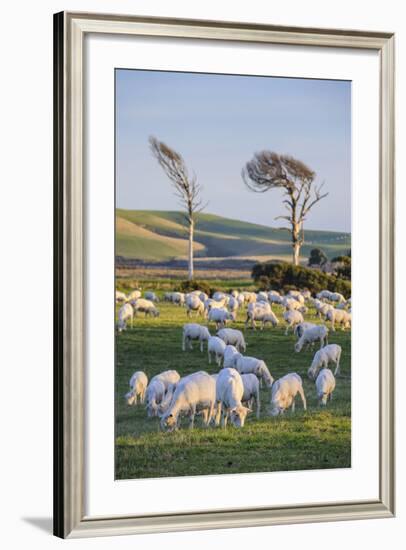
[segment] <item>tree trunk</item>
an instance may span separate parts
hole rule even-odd
[[[189,237],[188,258],[188,279],[189,281],[193,280],[194,273],[193,258],[193,250],[194,228],[194,222],[192,221],[189,226]]]
[[[293,264],[295,266],[299,265],[299,257],[301,245],[300,236],[300,224],[296,223],[295,223],[293,224],[292,225],[292,244],[293,254],[292,258]]]

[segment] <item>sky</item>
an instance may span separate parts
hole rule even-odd
[[[116,74],[116,204],[118,208],[135,209],[176,210],[180,209],[169,180],[151,153],[148,142],[149,136],[154,136],[182,155],[190,172],[195,173],[201,186],[204,202],[208,202],[205,212],[275,227],[283,226],[283,220],[275,220],[276,216],[285,214],[280,190],[271,190],[262,195],[248,190],[241,177],[242,168],[258,151],[269,150],[299,159],[316,172],[316,184],[324,183],[324,189],[330,194],[311,210],[305,223],[305,228],[351,232],[351,82],[339,81],[135,70],[117,69]]]

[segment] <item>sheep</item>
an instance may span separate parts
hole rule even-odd
[[[324,325],[315,325],[315,326],[305,329],[302,335],[295,345],[295,351],[300,352],[304,346],[309,347],[309,345],[313,345],[316,341],[320,341],[320,349],[326,344],[328,343],[327,339],[328,335],[328,328]]]
[[[212,355],[214,355],[215,361],[220,368],[222,362],[226,345],[222,339],[217,336],[210,336],[208,340],[208,363],[211,364]]]
[[[284,299],[277,291],[270,291],[268,294],[268,298],[270,303],[273,303],[282,304]]]
[[[285,321],[287,325],[286,327],[285,334],[286,336],[290,327],[293,329],[295,325],[297,325],[304,322],[304,319],[302,315],[299,311],[293,310],[288,310],[283,313],[284,322]]]
[[[326,318],[328,312],[334,309],[334,307],[330,304],[325,303],[318,300],[315,304],[316,312],[316,316],[320,318],[322,317]]]
[[[236,321],[236,313],[232,312],[227,311],[229,310],[216,308],[210,310],[208,314],[208,322],[216,322],[216,328],[218,329],[225,326],[228,320]]]
[[[140,399],[140,403],[143,404],[145,400],[145,395],[148,383],[148,379],[145,373],[141,371],[136,371],[132,376],[129,381],[130,391],[125,396],[128,405],[137,405],[137,397],[141,398]]]
[[[235,357],[234,361],[235,369],[241,374],[245,374],[250,373],[255,374],[262,384],[262,381],[264,381],[266,387],[271,389],[274,380],[266,364],[263,360],[252,357],[248,357],[240,355]]]
[[[308,322],[304,322],[295,326],[294,331],[294,333],[297,339],[299,339],[302,335],[304,331],[305,330],[309,328],[317,326],[313,323]]]
[[[244,291],[242,294],[244,297],[244,301],[249,304],[250,303],[256,302],[257,298],[256,294],[253,292]]]
[[[328,311],[326,315],[326,320],[331,321],[331,327],[332,331],[335,331],[335,323],[341,324],[342,330],[344,330],[351,327],[351,313],[345,310],[333,309]]]
[[[232,296],[229,301],[227,307],[230,312],[234,312],[236,313],[240,305],[237,298]]]
[[[155,293],[156,292],[150,291],[146,291],[144,294],[144,298],[153,302],[159,302],[159,299]]]
[[[295,411],[295,398],[298,392],[301,397],[304,410],[307,410],[306,399],[303,389],[301,377],[296,373],[289,373],[276,381],[273,386],[271,396],[271,408],[270,413],[273,417],[284,413],[287,408],[291,407],[292,414]]]
[[[231,294],[231,297],[237,298],[239,295],[239,291],[235,289],[233,289],[230,294]]]
[[[203,414],[203,423],[207,428],[214,412],[214,407],[216,400],[216,380],[207,373],[203,371],[199,371],[181,379],[174,391],[170,405],[166,412],[161,417],[160,424],[162,429],[166,429],[171,431],[177,428],[179,424],[181,415],[187,415],[190,419],[190,429],[194,429],[194,420],[196,414]]]
[[[342,303],[346,302],[346,301],[345,297],[341,294],[337,292],[335,292],[330,294],[330,298],[329,299],[334,302]]]
[[[316,298],[320,300],[326,300],[324,299],[330,300],[331,298],[332,292],[328,290],[323,290],[316,294]]]
[[[188,294],[185,299],[186,305],[186,313],[188,317],[190,317],[192,312],[193,311],[194,311],[199,315],[203,316],[204,314],[204,304],[197,295],[193,294]]]
[[[307,307],[303,305],[298,301],[295,298],[285,297],[282,303],[285,307],[287,311],[291,310],[290,311],[294,310],[298,311],[303,314],[307,313]]]
[[[154,317],[158,317],[160,313],[159,312],[159,311],[155,306],[153,302],[149,300],[140,298],[141,299],[137,299],[134,303],[134,309],[135,315],[136,317],[138,312],[144,312],[146,317],[150,315]]]
[[[249,409],[253,409],[254,400],[256,404],[256,418],[259,419],[260,417],[260,396],[259,383],[258,379],[256,375],[251,373],[246,374],[242,374],[241,376],[243,383],[244,391],[242,399],[242,404],[246,405]]]
[[[115,299],[116,303],[124,303],[127,301],[127,297],[126,294],[120,291],[116,290],[115,293]]]
[[[225,293],[220,291],[217,291],[213,294],[212,299],[215,301],[220,302],[224,302],[226,299],[226,295]]]
[[[305,289],[307,290],[301,290],[301,294],[305,300],[311,300],[312,297],[311,294],[310,290]]]
[[[235,367],[235,362],[237,358],[240,354],[234,345],[226,345],[225,350],[224,348],[223,363],[223,368]]]
[[[141,296],[141,291],[137,289],[132,291],[131,291],[128,296],[128,301],[132,302],[140,298]]]
[[[314,381],[320,369],[328,367],[329,363],[334,363],[336,366],[334,374],[336,376],[340,371],[340,361],[342,350],[341,346],[337,344],[330,344],[323,347],[316,352],[313,358],[311,365],[308,370],[308,377]]]
[[[206,316],[213,309],[224,309],[224,308],[226,304],[225,300],[217,301],[213,299],[209,298],[204,303],[204,308]]]
[[[178,305],[182,307],[185,303],[185,297],[184,293],[178,292],[166,292],[163,297],[164,301],[170,302]]]
[[[327,399],[332,400],[333,392],[335,388],[336,384],[335,378],[331,370],[324,367],[319,373],[315,382],[317,396],[319,405],[322,406],[327,406]]]
[[[193,349],[192,344],[192,340],[199,340],[200,344],[200,351],[203,352],[204,348],[204,342],[207,342],[210,337],[210,333],[207,327],[198,324],[190,323],[183,326],[182,346],[182,350],[185,351],[186,347],[191,350]]]
[[[238,294],[238,295],[236,299],[238,303],[239,307],[243,307],[244,303],[245,303],[245,299],[243,294],[242,293]]]
[[[249,322],[251,322],[251,326],[255,331],[256,325],[255,321],[261,321],[261,331],[267,322],[271,322],[274,328],[277,326],[279,322],[276,316],[270,308],[268,309],[258,306],[247,310],[247,316],[245,324],[245,328],[249,328],[248,327]],[[254,305],[253,303],[249,305]]]
[[[179,382],[180,376],[176,370],[167,370],[153,377],[147,387],[145,399],[148,417],[158,416],[159,407],[165,396],[166,392],[173,391],[173,386]]]
[[[118,312],[118,324],[117,322],[118,331],[120,332],[126,329],[128,320],[130,320],[131,324],[131,328],[133,328],[133,324],[134,312],[133,307],[128,303],[124,303],[120,308]]]
[[[266,304],[269,300],[267,293],[263,291],[259,291],[257,295],[257,302],[266,302]]]
[[[227,344],[234,345],[237,349],[239,351],[245,352],[247,346],[242,332],[236,329],[227,328],[223,328],[217,332],[217,336],[223,340]]]
[[[240,374],[235,369],[229,368],[225,368],[219,372],[216,382],[216,402],[217,408],[216,413],[215,424],[219,426],[220,416],[222,417],[221,424],[226,429],[228,417],[231,421],[235,427],[241,428],[244,426],[246,415],[253,411],[241,404],[244,394],[244,385]]]

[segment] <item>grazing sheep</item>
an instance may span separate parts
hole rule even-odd
[[[223,309],[226,305],[226,299],[218,301],[217,301],[213,299],[209,298],[204,302],[204,306],[206,314],[208,313],[213,309]]]
[[[264,302],[268,303],[269,300],[267,292],[261,291],[257,293],[257,302]]]
[[[231,294],[232,297],[237,298],[239,294],[239,291],[234,289],[233,289],[230,294]]]
[[[223,359],[223,368],[231,368],[229,367],[235,368],[235,364],[236,358],[240,356],[240,354],[234,345],[226,345],[224,352]]]
[[[332,292],[328,290],[323,290],[316,294],[316,298],[320,300],[330,300],[331,298]]]
[[[128,303],[124,303],[120,308],[118,312],[118,324],[117,322],[118,331],[120,332],[126,329],[128,320],[130,320],[131,324],[131,328],[133,328],[133,324],[134,312],[133,307]]]
[[[126,294],[120,291],[116,290],[115,293],[115,299],[116,303],[124,303],[127,301],[127,297]]]
[[[214,355],[215,361],[220,368],[222,362],[226,345],[222,339],[217,336],[210,336],[208,340],[208,361],[210,365],[211,363],[212,355]]]
[[[346,301],[345,297],[341,294],[337,292],[335,292],[330,294],[330,298],[329,299],[334,302],[342,303],[346,302]]]
[[[270,303],[272,303],[283,304],[284,298],[285,297],[280,296],[280,294],[275,291],[270,291],[268,294],[268,298]]]
[[[230,312],[234,312],[236,313],[240,305],[238,300],[237,297],[232,296],[229,301],[227,307]]]
[[[242,356],[240,353],[238,357],[237,355],[234,362],[235,366],[234,368],[241,374],[245,374],[250,373],[255,374],[262,384],[262,381],[264,381],[266,387],[271,389],[274,380],[266,364],[263,360],[251,357]]]
[[[259,383],[258,379],[256,375],[251,373],[246,374],[242,374],[241,376],[243,383],[244,391],[242,399],[242,403],[250,409],[253,409],[254,401],[256,405],[256,418],[259,419],[260,417],[260,394]]]
[[[210,333],[207,327],[198,324],[191,323],[183,325],[182,348],[183,352],[187,348],[191,350],[193,349],[192,342],[194,340],[199,340],[200,344],[200,351],[203,352],[204,348],[204,342],[207,342],[210,337]]]
[[[327,339],[328,335],[328,328],[324,325],[315,325],[315,326],[305,329],[302,335],[299,339],[295,345],[295,351],[300,352],[304,346],[308,347],[313,346],[316,341],[320,341],[320,349],[326,344],[328,343]]]
[[[241,293],[239,294],[238,294],[237,298],[236,298],[239,305],[239,307],[243,307],[245,302],[245,299],[243,294]]]
[[[294,310],[298,311],[303,314],[307,313],[307,307],[301,304],[299,301],[292,297],[285,297],[282,303],[285,307],[287,311],[290,311]]]
[[[316,316],[320,318],[322,317],[326,318],[328,312],[333,310],[334,308],[332,305],[327,303],[318,301],[318,302],[319,303],[315,304],[316,310]]]
[[[318,326],[313,323],[308,322],[304,322],[295,326],[294,331],[294,333],[297,339],[300,339],[306,329]]]
[[[270,413],[273,417],[284,413],[287,408],[291,407],[292,414],[295,411],[295,398],[298,392],[301,397],[305,411],[307,408],[305,394],[304,394],[301,377],[296,373],[290,373],[277,380],[273,385],[271,397],[271,409]]]
[[[271,322],[274,328],[277,326],[279,321],[276,316],[273,312],[267,303],[268,308],[260,307],[257,302],[256,304],[249,304],[254,306],[253,308],[249,307],[247,311],[247,316],[245,324],[245,328],[249,328],[248,327],[249,322],[251,322],[251,326],[255,331],[256,325],[255,321],[261,321],[261,331],[267,322]]]
[[[159,302],[159,299],[155,293],[155,292],[150,291],[146,291],[144,294],[144,298],[153,302]]]
[[[159,315],[159,311],[155,306],[153,302],[149,300],[140,298],[141,299],[137,299],[134,303],[134,309],[135,315],[136,317],[138,312],[144,312],[146,317],[150,315],[154,317],[158,317]]]
[[[204,314],[204,304],[197,295],[193,294],[188,294],[185,299],[186,305],[186,312],[188,317],[190,317],[192,312],[194,311],[199,315],[203,316]]]
[[[216,400],[216,380],[205,371],[200,371],[187,376],[180,380],[173,394],[169,408],[166,411],[161,417],[160,426],[164,429],[171,431],[177,428],[182,415],[189,416],[190,420],[189,428],[193,430],[195,415],[200,413],[203,417],[203,425],[208,426],[214,412],[214,407]]]
[[[185,294],[180,292],[166,292],[163,297],[164,301],[170,302],[177,305],[182,306],[185,304]]]
[[[212,297],[214,301],[220,302],[224,302],[226,298],[226,294],[225,293],[220,291],[216,291],[213,295]]]
[[[217,332],[217,336],[223,340],[227,344],[235,346],[239,352],[246,352],[246,343],[242,332],[236,329],[227,328],[223,328]]]
[[[284,322],[285,321],[287,325],[286,327],[285,334],[286,335],[287,335],[290,327],[293,331],[295,326],[299,324],[304,322],[304,319],[302,315],[299,311],[293,310],[288,310],[283,313]]]
[[[165,396],[166,392],[173,390],[173,385],[176,385],[180,381],[180,376],[176,370],[167,370],[153,377],[147,387],[145,399],[148,417],[152,417],[157,416],[159,411],[159,407]]]
[[[308,290],[303,290],[302,289],[301,294],[305,300],[311,300],[312,296],[311,297],[311,292]]]
[[[315,382],[316,390],[318,401],[320,406],[327,406],[327,399],[332,400],[333,392],[335,388],[336,384],[335,378],[331,370],[324,367],[319,373]]]
[[[137,299],[141,298],[141,291],[137,289],[132,291],[131,291],[128,296],[128,301],[132,302],[133,301],[137,300]]]
[[[215,322],[217,329],[225,327],[226,323],[230,320],[235,321],[236,319],[236,314],[225,309],[221,308],[214,308],[209,311],[208,316],[208,322]]]
[[[323,347],[316,352],[313,358],[312,363],[308,371],[308,375],[310,379],[315,380],[320,369],[328,367],[329,363],[334,363],[336,366],[334,374],[336,376],[340,371],[340,361],[342,350],[341,346],[337,344],[330,344]]]
[[[245,303],[249,304],[250,303],[256,302],[257,298],[255,292],[244,291],[242,294],[244,297],[244,299]]]
[[[328,311],[326,315],[326,320],[331,322],[331,327],[332,331],[335,331],[335,324],[338,323],[342,328],[344,330],[351,327],[351,313],[345,310],[333,309]]]
[[[140,399],[140,403],[144,403],[145,399],[145,395],[148,383],[148,379],[145,373],[141,371],[136,371],[132,376],[129,382],[130,390],[125,396],[128,405],[137,405],[137,397],[141,398]]]
[[[229,417],[232,424],[236,427],[243,428],[247,414],[252,411],[249,408],[242,405],[242,401],[244,393],[244,385],[240,374],[235,369],[229,368],[225,368],[219,372],[216,382],[216,399],[217,409],[216,413],[215,424],[218,425],[220,421],[220,416],[222,416],[221,424],[225,429]]]

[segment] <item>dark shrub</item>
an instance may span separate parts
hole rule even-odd
[[[194,280],[190,281],[186,280],[181,282],[176,290],[186,293],[190,292],[194,290],[200,290],[204,292],[209,295],[211,294],[211,290],[210,286],[207,281],[201,280]]]

